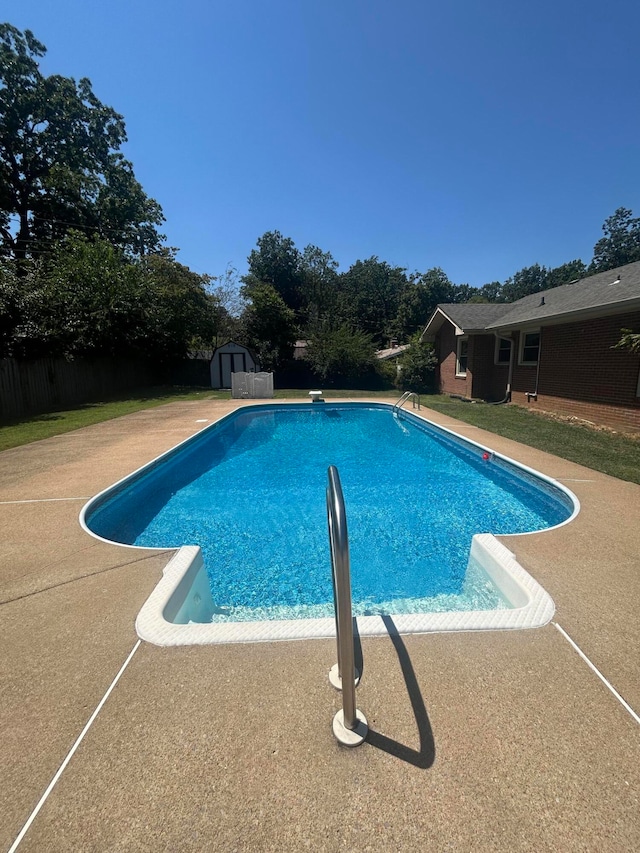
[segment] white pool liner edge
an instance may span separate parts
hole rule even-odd
[[[208,583],[200,548],[196,546],[182,546],[165,567],[162,578],[143,606],[136,620],[136,629],[140,639],[162,646],[195,645],[259,642],[336,637],[334,618],[224,623],[199,623],[179,624],[169,621],[183,606],[187,597],[191,597],[190,608],[207,607]],[[551,621],[556,608],[550,596],[518,562],[513,554],[491,534],[475,534],[470,556],[478,561],[513,607],[509,609],[407,614],[390,614],[396,628],[402,634],[460,631],[522,629],[540,627]],[[378,636],[388,634],[381,616],[357,616],[357,625],[360,636]]]

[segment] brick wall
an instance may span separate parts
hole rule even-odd
[[[640,356],[611,348],[620,340],[622,328],[640,329],[640,312],[574,323],[544,327],[541,331],[540,367],[536,400],[526,397],[527,392],[533,393],[536,389],[537,367],[518,365],[519,334],[514,335],[514,364],[512,382],[512,401],[517,404],[566,416],[572,416],[627,432],[640,432],[640,397],[636,396],[640,369]],[[495,401],[504,398],[508,375],[508,366],[494,364],[494,335],[469,335],[467,377],[456,377],[456,339],[453,327],[448,323],[444,323],[437,338],[436,349],[439,359],[437,386],[442,393]]]
[[[526,392],[536,391],[536,367],[525,367],[515,364],[512,387],[512,399],[515,403],[568,416],[573,416],[626,431],[640,431],[640,398],[636,396],[640,366],[640,355],[612,349],[620,338],[622,328],[640,329],[640,312],[543,328],[541,334],[540,368],[537,400],[527,401]]]
[[[436,385],[442,394],[450,394],[471,397],[472,373],[468,368],[466,377],[456,377],[456,347],[457,341],[454,331],[454,327],[446,321],[441,328],[436,344],[439,366],[436,378]],[[469,350],[468,364],[471,365],[471,354]]]
[[[444,323],[437,339],[436,350],[438,354],[439,366],[436,384],[441,393],[458,395],[466,397],[494,401],[502,400],[505,396],[508,373],[508,365],[495,365],[495,338],[493,334],[481,335],[469,335],[468,343],[467,376],[463,377],[456,377],[456,349],[457,341],[452,324]]]
[[[501,400],[505,397],[508,378],[508,364],[495,365],[495,357],[496,337],[492,335],[474,335],[470,337],[470,349],[473,348],[473,357],[469,359],[472,371],[472,397],[494,402]]]

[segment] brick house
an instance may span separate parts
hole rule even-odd
[[[594,275],[505,304],[439,304],[429,319],[422,338],[434,342],[438,361],[436,385],[442,393],[494,402],[507,401],[567,416],[573,416],[628,432],[640,432],[640,355],[612,348],[620,339],[623,327],[640,332],[640,261]]]

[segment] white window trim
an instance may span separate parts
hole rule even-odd
[[[510,343],[512,349],[514,345],[513,338],[500,336],[498,335],[495,340],[494,357],[494,364],[497,366],[502,366],[509,367],[510,359],[506,362],[502,362],[498,360],[499,349],[499,345],[501,340],[508,340]]]
[[[467,369],[463,373],[459,368],[461,344],[466,341],[467,345],[467,361],[468,359],[468,345],[469,337],[465,335],[466,336],[460,336],[456,338],[456,357],[455,374],[456,378],[466,378],[467,374]]]
[[[519,341],[518,364],[522,366],[537,366],[539,360],[541,343],[541,332],[540,328],[530,328],[526,329],[520,330]],[[537,334],[540,336],[538,348],[538,359],[535,361],[523,361],[523,355],[525,336],[529,334]]]

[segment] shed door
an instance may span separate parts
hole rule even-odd
[[[231,388],[231,372],[244,372],[246,369],[246,360],[245,353],[220,353],[221,379],[221,386],[224,388]]]

